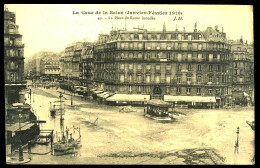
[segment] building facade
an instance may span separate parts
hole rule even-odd
[[[93,63],[93,45],[89,45],[82,49],[80,62],[79,67],[81,73],[80,74],[81,85],[87,87],[87,88],[91,88],[92,86],[94,70]]]
[[[60,58],[58,57],[54,58],[56,57],[45,60],[44,67],[44,77],[49,79],[49,80],[53,81],[58,79],[60,75]]]
[[[90,43],[82,42],[75,42],[77,43],[70,44],[70,45],[66,47],[64,52],[60,58],[60,66],[61,70],[60,72],[62,79],[63,77],[63,82],[61,85],[62,88],[66,88],[70,90],[73,90],[73,87],[81,85],[82,73],[82,72],[80,69],[81,57],[83,49],[87,47],[86,46]]]
[[[22,35],[18,32],[19,27],[16,23],[16,16],[14,12],[7,11],[9,10],[5,8],[4,13],[4,65],[5,95],[5,104],[10,104],[20,102],[24,102],[21,90],[26,88],[26,83],[24,79],[24,45],[22,42]]]
[[[254,96],[252,96],[254,88],[254,55],[253,46],[248,44],[241,39],[234,41],[232,41],[232,45],[231,50],[233,59],[232,62],[232,66],[233,70],[232,75],[232,89],[233,87],[232,94],[233,100],[240,99],[247,95],[252,98]]]
[[[231,60],[230,51],[231,47],[226,38],[226,33],[215,28],[208,27],[205,31],[198,31],[195,24],[194,30],[190,32],[184,30],[166,31],[165,24],[162,31],[148,31],[144,29],[139,29],[138,31],[112,30],[109,35],[99,35],[98,41],[94,46],[94,82],[96,82],[99,88],[109,92],[128,94],[134,94],[149,95],[153,98],[159,98],[166,100],[164,95],[177,96],[186,96],[215,97],[217,106],[222,106],[229,101],[231,93],[231,81],[229,69],[229,64]],[[193,104],[192,99],[189,103]]]

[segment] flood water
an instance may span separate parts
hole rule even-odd
[[[103,105],[91,100],[86,100],[81,97],[73,97],[73,107],[71,107],[71,96],[64,94],[66,108],[65,106],[64,124],[69,128],[74,127],[80,127],[81,139],[82,146],[79,151],[77,157],[68,156],[34,155],[30,164],[91,164],[98,164],[102,159],[102,163],[110,163],[105,156],[111,156],[114,154],[125,154],[134,156],[144,153],[164,153],[186,149],[199,148],[214,148],[221,156],[226,158],[225,164],[252,164],[251,160],[254,155],[254,133],[245,121],[254,121],[254,107],[249,107],[229,109],[180,109],[176,110],[187,114],[181,117],[176,121],[171,123],[161,123],[148,119],[143,116],[143,107],[136,107],[137,112],[125,113],[118,112],[120,107]],[[50,101],[57,101],[59,93],[55,89],[31,88],[34,93],[31,102],[33,109],[40,120],[46,120],[46,123],[41,125],[41,129],[54,129],[54,132],[60,132],[60,117],[52,118],[49,113]],[[239,143],[238,154],[234,154],[234,147],[237,136],[237,127],[239,127]],[[49,147],[37,145],[31,151],[50,151]],[[96,125],[90,124],[98,118]],[[29,98],[26,102],[30,103]],[[134,161],[130,163],[136,164]]]

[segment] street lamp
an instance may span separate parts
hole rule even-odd
[[[20,113],[18,117],[19,126],[19,130],[21,130],[21,123],[20,118],[21,120],[22,116]]]
[[[145,111],[146,99],[146,97],[144,97],[144,117],[146,113]]]

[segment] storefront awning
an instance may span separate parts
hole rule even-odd
[[[12,132],[19,131],[19,123],[17,123],[13,124],[4,126],[6,127],[6,131],[11,131]],[[28,129],[34,125],[36,124],[33,123],[21,123],[21,131],[27,130]]]
[[[147,104],[150,105],[161,107],[170,107],[171,105],[169,103],[159,99],[151,99],[153,100],[149,100],[148,99]]]
[[[96,95],[99,97],[104,98],[110,97],[108,96],[110,95],[109,92],[104,92]]]
[[[244,96],[250,96],[245,92],[243,92]]]
[[[116,94],[106,99],[108,101],[123,101],[127,102],[132,101],[144,101],[144,98],[146,98],[146,100],[150,100],[150,95],[133,94],[132,94]]]
[[[179,101],[186,102],[216,102],[216,101],[215,97],[211,97],[195,96],[176,96],[168,95],[164,95],[164,101],[173,102],[181,102]]]
[[[98,91],[93,91],[94,94],[98,94],[104,92],[102,91],[96,90]]]

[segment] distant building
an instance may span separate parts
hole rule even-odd
[[[19,102],[24,102],[24,98],[22,92],[21,94],[21,90],[26,88],[26,83],[24,79],[24,45],[22,42],[22,36],[19,32],[18,30],[19,26],[17,25],[16,24],[16,16],[14,12],[11,12],[6,9],[4,11],[4,65],[5,93],[5,103],[7,104],[11,104]]]
[[[250,96],[252,99],[252,94],[254,86],[254,79],[253,72],[254,66],[253,68],[254,62],[253,57],[253,47],[248,45],[246,41],[245,43],[242,38],[241,39],[234,41],[232,41],[232,45],[231,50],[233,58],[232,63],[233,72],[232,77],[232,89],[233,87],[232,94],[233,100],[240,98],[240,99],[244,97],[245,96]]]
[[[87,86],[85,87],[91,88],[92,86],[94,72],[94,68],[93,61],[94,61],[93,54],[93,45],[89,45],[84,48],[83,49],[81,55],[81,59],[79,67],[80,69],[80,78],[82,86]]]
[[[64,52],[60,58],[61,76],[62,77],[64,82],[61,85],[62,88],[66,88],[70,90],[74,90],[74,86],[78,86],[82,84],[81,83],[80,79],[82,75],[82,73],[80,70],[80,65],[82,50],[90,43],[84,42],[75,42],[77,43],[70,44],[70,45],[66,47]]]
[[[50,58],[46,60],[45,59],[44,68],[44,77],[52,81],[56,79],[57,80],[60,76],[60,59],[58,56],[57,58],[53,57],[55,58]]]
[[[145,29],[139,29],[138,31],[112,30],[109,35],[99,35],[98,41],[94,46],[94,82],[97,83],[97,88],[102,89],[107,92],[117,93],[113,96],[108,98],[107,101],[112,101],[116,103],[127,100],[135,102],[131,99],[131,94],[140,95],[139,101],[143,102],[144,97],[150,96],[150,99],[157,98],[170,102],[177,106],[181,104],[193,107],[215,107],[222,106],[230,101],[231,91],[231,75],[229,70],[229,66],[231,59],[230,51],[231,47],[226,38],[226,33],[215,28],[208,27],[205,31],[197,31],[196,24],[193,31],[180,30],[166,31],[165,24],[162,31],[148,31]],[[117,98],[116,94],[124,94],[124,99]]]

